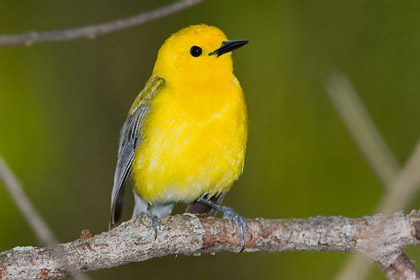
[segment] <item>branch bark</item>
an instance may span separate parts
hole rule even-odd
[[[353,219],[344,217],[318,217],[306,219],[292,219],[268,220],[259,218],[247,221],[253,233],[252,240],[247,234],[244,252],[323,251],[353,251],[361,253],[379,265],[390,279],[420,279],[420,274],[403,253],[405,246],[420,244],[420,212],[414,211],[408,215],[397,213],[393,215],[380,214]],[[232,236],[232,227],[229,221],[222,219],[207,218],[184,214],[163,219],[156,235],[147,216],[140,216],[111,230],[92,237],[85,237],[72,242],[56,245],[60,247],[72,266],[79,272],[113,267],[132,262],[137,262],[172,254],[197,255],[224,251],[239,252],[241,249],[238,235]],[[65,269],[54,255],[54,248],[16,247],[16,248],[0,253],[0,279],[50,279],[66,277]]]
[[[94,39],[96,36],[125,29],[159,19],[171,14],[185,9],[200,3],[205,0],[183,0],[157,9],[139,14],[131,17],[110,22],[86,26],[78,28],[61,30],[46,32],[30,32],[22,34],[0,36],[0,46],[21,45],[21,44],[30,45],[37,43],[52,41],[61,41],[81,38]]]

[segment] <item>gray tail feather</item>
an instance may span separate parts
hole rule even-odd
[[[125,190],[126,189],[122,188],[116,198],[114,205],[111,206],[111,215],[109,225],[109,229],[112,229],[121,218],[122,214],[123,207],[125,198]]]

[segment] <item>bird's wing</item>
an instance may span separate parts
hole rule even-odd
[[[125,184],[131,173],[132,163],[135,155],[135,151],[142,141],[141,128],[148,113],[150,108],[149,104],[151,99],[165,87],[165,80],[157,76],[152,76],[147,82],[144,89],[139,94],[135,100],[130,110],[126,121],[121,129],[119,143],[118,156],[111,199],[111,209],[110,228],[112,228],[118,221],[121,218],[124,201],[124,190]]]

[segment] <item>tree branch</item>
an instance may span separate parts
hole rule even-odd
[[[322,251],[353,251],[361,253],[380,265],[390,279],[414,279],[420,275],[403,253],[405,246],[420,244],[420,212],[414,211],[410,214],[378,215],[352,219],[344,217],[318,217],[306,219],[293,219],[271,220],[259,219],[247,220],[254,236],[251,240],[246,236],[245,252]],[[132,262],[137,262],[172,254],[197,255],[224,251],[239,252],[241,249],[238,235],[232,236],[232,227],[229,221],[222,219],[206,218],[185,214],[163,219],[156,235],[147,216],[140,216],[113,229],[90,238],[85,238],[59,245],[72,266],[79,272],[113,267]],[[0,254],[0,279],[49,279],[66,277],[65,270],[55,257],[52,248],[18,247]]]
[[[0,36],[0,46],[17,45],[25,44],[26,45],[31,45],[37,43],[52,41],[61,41],[81,38],[94,39],[96,36],[125,29],[151,21],[159,19],[166,16],[185,9],[200,3],[205,0],[184,0],[150,11],[146,12],[127,18],[105,23],[98,24],[71,29],[67,29],[41,33],[35,32],[13,35],[8,35]]]
[[[420,275],[419,273],[404,253],[401,253],[401,254],[397,256],[393,264],[392,264],[387,267],[382,267],[382,268],[389,279],[401,280],[408,279],[420,279]]]

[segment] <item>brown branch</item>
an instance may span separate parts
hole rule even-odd
[[[383,267],[383,269],[385,273],[389,279],[401,280],[408,279],[420,279],[420,274],[416,269],[412,263],[403,252],[402,254],[398,255],[392,265],[390,265],[387,267]]]
[[[380,265],[390,279],[413,279],[408,277],[419,274],[411,264],[403,259],[402,250],[407,246],[420,244],[420,212],[414,211],[410,214],[378,215],[352,219],[344,217],[318,217],[306,219],[293,219],[271,220],[259,219],[247,220],[254,236],[251,240],[246,236],[245,252],[322,251],[353,251],[361,253]],[[149,218],[142,215],[111,230],[86,239],[81,239],[60,245],[71,265],[80,272],[113,267],[132,262],[137,262],[172,254],[197,255],[224,251],[239,252],[241,248],[238,236],[232,236],[232,228],[230,222],[224,219],[206,218],[186,214],[163,218],[156,237]],[[50,248],[18,247],[0,254],[0,279],[49,279],[66,277],[65,270],[56,259]],[[408,275],[406,278],[399,275]]]
[[[205,0],[184,0],[157,9],[139,14],[131,17],[110,22],[97,24],[78,28],[53,31],[49,32],[32,32],[21,34],[0,36],[0,46],[15,45],[22,45],[20,44],[31,45],[37,43],[52,41],[61,41],[81,38],[94,39],[96,36],[125,29],[159,19],[166,16],[185,9],[200,3]]]

